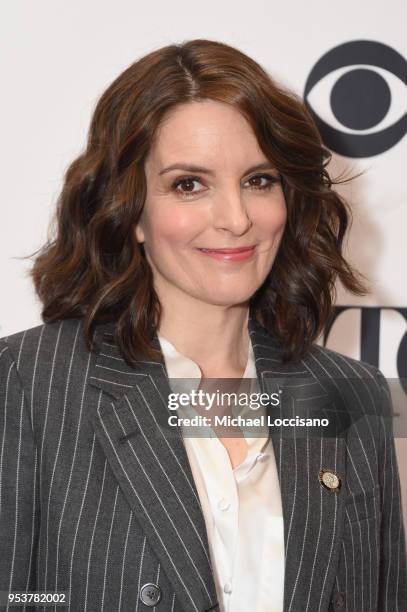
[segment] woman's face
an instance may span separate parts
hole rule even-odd
[[[166,116],[161,124],[145,164],[147,195],[140,221],[136,228],[136,239],[144,245],[147,259],[153,271],[155,289],[162,304],[174,304],[179,299],[192,298],[208,304],[228,306],[247,302],[264,281],[272,266],[283,234],[286,220],[286,205],[278,173],[270,164],[260,149],[251,127],[243,116],[229,105],[209,100],[179,105]]]

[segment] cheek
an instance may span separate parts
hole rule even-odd
[[[284,199],[280,199],[270,203],[270,205],[264,204],[256,210],[255,222],[257,227],[260,228],[261,234],[266,237],[275,238],[282,234],[284,230],[287,218],[286,204]]]
[[[204,229],[206,221],[203,214],[199,214],[197,210],[172,208],[168,211],[157,211],[152,223],[147,223],[147,234],[150,238],[152,244],[183,245],[188,245],[189,242]]]

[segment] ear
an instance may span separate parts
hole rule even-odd
[[[137,242],[142,243],[145,241],[145,238],[143,230],[140,223],[135,226],[135,234]]]

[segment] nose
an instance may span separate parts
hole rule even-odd
[[[224,190],[214,199],[213,206],[213,224],[216,229],[228,231],[238,236],[244,234],[253,224],[249,216],[246,205],[240,191],[234,190]]]

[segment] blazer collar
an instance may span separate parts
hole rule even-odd
[[[163,355],[158,361],[140,360],[132,368],[123,360],[113,338],[113,325],[99,326],[96,332],[96,343],[100,348],[92,361],[89,383],[103,392],[105,400],[100,402],[98,410],[91,418],[99,440],[122,489],[174,586],[174,590],[186,609],[201,611],[215,609],[217,598],[214,584],[205,525],[197,491],[180,431],[174,428],[168,429],[167,395],[171,392]],[[330,469],[341,475],[345,472],[344,440],[336,436],[311,435],[307,428],[271,428],[282,499],[286,561],[284,589],[284,612],[298,610],[307,601],[307,610],[327,609],[335,575],[335,563],[339,550],[344,494],[327,492],[321,486],[318,476],[321,469]],[[326,371],[312,351],[299,362],[283,363],[281,344],[250,315],[248,323],[259,383],[263,392],[281,392],[280,406],[272,416],[278,417],[315,414],[316,409],[325,410],[332,401],[332,388],[327,381]],[[152,343],[161,350],[156,334]],[[256,579],[254,573],[248,580]],[[148,513],[152,506],[155,513]]]

